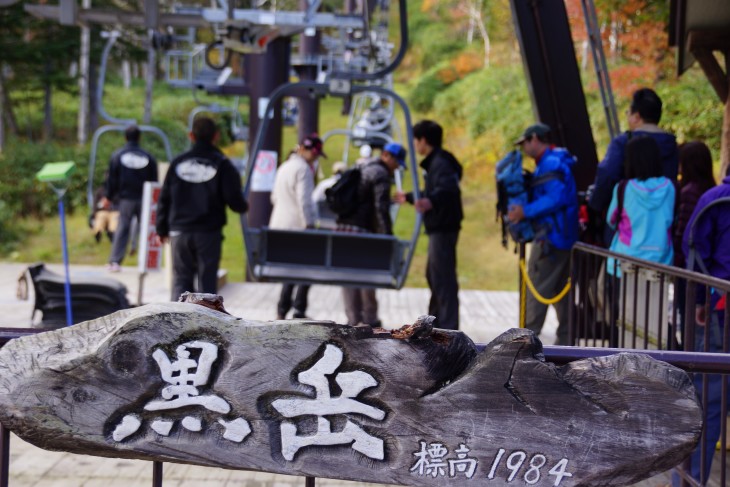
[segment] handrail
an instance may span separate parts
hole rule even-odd
[[[697,282],[726,291],[730,291],[730,281],[717,278],[706,274],[677,267],[658,263],[637,258],[605,249],[600,247],[578,242],[572,248],[571,255],[578,251],[583,252],[601,257],[612,257],[616,259],[634,264],[645,269],[652,270],[673,276]]]

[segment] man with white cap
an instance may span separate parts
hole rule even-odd
[[[358,204],[356,209],[352,214],[340,216],[337,221],[339,230],[344,231],[368,233],[392,234],[392,223],[390,215],[390,188],[392,176],[399,167],[405,168],[406,151],[401,144],[395,143],[385,144],[380,158],[360,167],[360,179],[358,187]],[[355,325],[362,323],[377,327],[381,325],[378,316],[378,307],[375,289],[369,288],[343,288],[343,296],[348,324]]]

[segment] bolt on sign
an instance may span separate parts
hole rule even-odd
[[[480,351],[464,333],[433,329],[428,317],[393,331],[309,321],[253,322],[186,301],[142,306],[68,328],[14,340],[0,350],[0,421],[19,436],[42,448],[103,456],[156,460],[319,477],[416,486],[568,486],[629,485],[679,464],[698,442],[702,424],[701,408],[686,372],[641,354],[626,353],[575,362],[561,367],[544,361],[541,343],[528,330],[510,329]]]

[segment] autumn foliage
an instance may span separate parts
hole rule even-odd
[[[613,90],[620,96],[626,96],[641,86],[653,85],[668,76],[672,69],[673,59],[668,53],[667,20],[669,16],[667,2],[659,2],[647,0],[595,0],[600,33],[609,68]],[[566,0],[566,6],[571,24],[572,34],[579,48],[588,38],[583,14],[582,0]]]

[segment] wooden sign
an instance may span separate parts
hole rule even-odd
[[[156,460],[301,475],[418,486],[564,486],[627,485],[672,467],[689,455],[699,437],[703,417],[690,380],[682,370],[640,354],[625,354],[580,361],[561,367],[543,361],[540,343],[529,330],[509,330],[480,352],[464,333],[433,329],[426,318],[396,331],[305,321],[251,322],[187,302],[143,306],[60,330],[14,340],[0,350],[0,421],[22,438],[42,448],[103,456]]]

